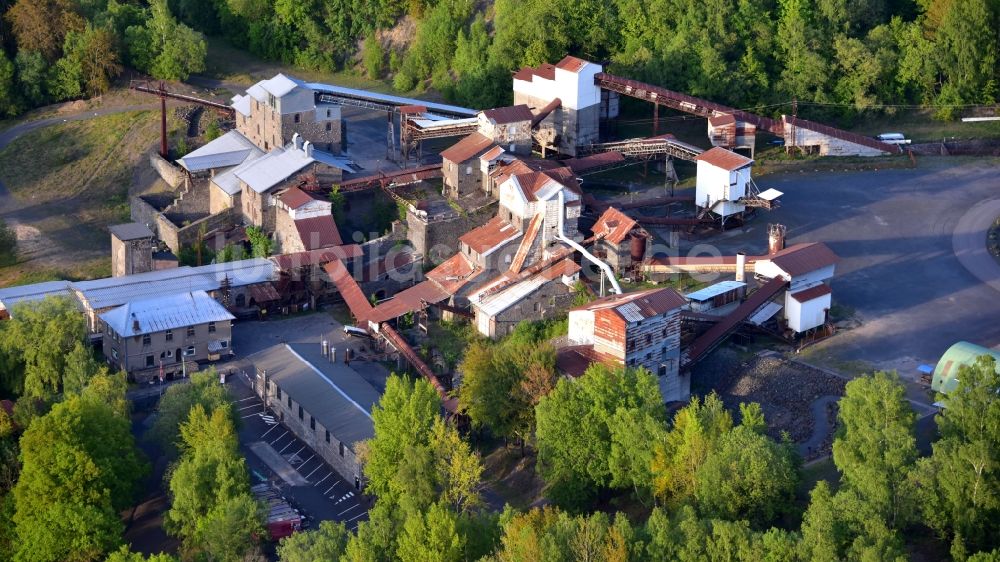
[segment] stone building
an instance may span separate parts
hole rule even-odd
[[[296,136],[287,148],[275,148],[243,169],[234,173],[241,185],[241,203],[243,220],[247,224],[261,228],[268,233],[274,232],[276,224],[277,197],[283,190],[293,186],[297,177],[307,174],[314,178],[321,185],[328,185],[341,181],[343,169],[336,159],[329,159],[314,149],[310,143]]]
[[[276,223],[274,239],[277,243],[277,252],[282,254],[302,252],[338,246],[343,243],[333,216],[331,202],[325,199],[318,199],[297,187],[292,187],[276,198]]]
[[[106,360],[112,368],[126,371],[132,380],[143,381],[155,378],[162,368],[165,374],[175,375],[180,373],[182,362],[196,362],[219,359],[231,355],[231,325],[235,317],[203,290],[132,301],[100,315],[100,328],[103,333],[103,350]]]
[[[538,272],[509,277],[503,276],[488,284],[475,295],[470,297],[476,329],[484,336],[496,339],[513,332],[517,324],[523,321],[543,320],[556,317],[564,313],[572,303],[574,296],[572,288],[579,278],[580,266],[570,259],[562,259]]]
[[[485,110],[478,114],[478,133],[489,139],[509,153],[527,156],[531,156],[532,146],[532,123],[534,116],[526,104],[512,106]]]
[[[633,367],[644,367],[658,377],[660,391],[665,401],[686,400],[690,392],[690,377],[679,375],[680,349],[680,311],[688,302],[672,288],[647,290],[605,297],[569,311],[569,341],[571,346],[559,351],[559,360],[567,374],[580,375],[582,370],[573,368],[574,364],[584,367],[591,362],[596,361]]]
[[[154,270],[153,255],[154,233],[144,225],[137,223],[126,223],[109,227],[111,234],[112,264],[112,276],[117,277],[150,271]]]
[[[246,95],[234,97],[232,106],[236,114],[236,130],[265,152],[288,145],[296,133],[320,149],[333,154],[342,153],[342,132],[341,109],[339,105],[317,103],[315,92],[303,82],[279,74],[270,79],[261,81],[248,88]]]
[[[482,189],[483,176],[480,164],[479,157],[494,147],[493,140],[477,132],[464,137],[458,142],[440,153],[442,160],[442,170],[445,195],[450,198],[455,199],[472,194]]]
[[[622,274],[629,271],[635,266],[641,264],[651,242],[651,236],[637,222],[614,207],[609,207],[598,219],[592,228],[593,235],[598,239],[594,244],[592,251],[595,256],[609,264],[616,273]]]
[[[256,374],[254,386],[256,392],[292,432],[314,451],[342,477],[360,489],[363,484],[363,472],[357,457],[358,444],[375,436],[371,413],[372,406],[379,400],[379,393],[356,372],[343,362],[343,351],[332,360],[324,356],[318,344],[279,344],[249,357]]]

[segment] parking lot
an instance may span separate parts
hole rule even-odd
[[[249,379],[242,371],[227,379],[227,385],[234,397],[241,424],[239,432],[241,449],[247,460],[253,483],[267,482],[279,489],[282,495],[308,518],[313,527],[318,521],[331,520],[343,522],[349,529],[355,529],[359,522],[366,519],[370,501],[356,487],[356,483],[345,480],[265,409],[263,403],[251,390]]]

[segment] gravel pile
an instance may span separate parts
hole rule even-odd
[[[810,405],[818,398],[829,395],[843,396],[845,381],[838,377],[792,363],[775,356],[755,357],[741,363],[739,356],[731,350],[721,348],[695,371],[693,390],[699,394],[706,394],[713,390],[719,394],[728,408],[737,411],[740,402],[756,402],[760,404],[772,436],[778,439],[782,432],[787,432],[794,442],[804,442],[812,435],[814,422]]]

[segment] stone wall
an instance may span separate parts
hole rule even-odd
[[[234,225],[236,221],[236,213],[231,209],[227,209],[220,213],[202,218],[182,227],[175,224],[141,196],[131,198],[131,220],[145,225],[153,231],[156,236],[166,244],[175,255],[179,252],[181,247],[193,244],[197,239],[201,226],[205,224],[205,233],[221,228],[227,228]]]
[[[177,188],[180,184],[184,182],[186,175],[183,169],[172,164],[155,152],[151,152],[149,158],[150,165],[156,170],[160,177],[172,188]]]
[[[523,321],[533,321],[554,318],[564,315],[570,307],[575,296],[570,288],[563,284],[559,278],[545,284],[539,289],[514,305],[499,313],[493,320],[492,333],[487,335],[495,339],[505,336],[513,331],[517,324]]]
[[[486,223],[497,212],[493,203],[473,213],[465,214],[454,211],[452,213],[430,216],[424,211],[417,210],[410,206],[407,213],[407,236],[418,253],[422,254],[428,263],[437,264],[459,251],[459,237],[469,231]]]

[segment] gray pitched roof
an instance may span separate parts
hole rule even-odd
[[[41,300],[49,296],[65,296],[72,297],[71,284],[69,281],[50,281],[27,285],[17,286],[0,289],[0,309],[5,309],[9,310],[16,304],[23,302],[31,302]]]
[[[236,318],[203,290],[186,293],[175,294],[133,301],[104,313],[99,317],[121,336],[126,337],[152,333],[212,322],[230,321]]]
[[[306,155],[304,151],[293,147],[285,148],[278,147],[265,155],[257,159],[249,166],[233,173],[257,193],[263,193],[313,163],[315,159]]]
[[[369,439],[375,435],[371,415],[372,406],[379,400],[379,393],[355,371],[342,362],[332,363],[322,357],[319,344],[280,344],[257,353],[249,357],[255,368],[266,371],[268,380],[272,380],[324,428],[353,451],[357,442]]]
[[[191,172],[196,172],[239,165],[253,155],[258,156],[264,153],[248,139],[235,130],[230,131],[199,148],[185,155],[177,161],[181,166]]]
[[[153,237],[154,233],[149,228],[142,224],[138,223],[126,223],[124,224],[113,225],[108,228],[112,234],[121,240],[126,241]]]

